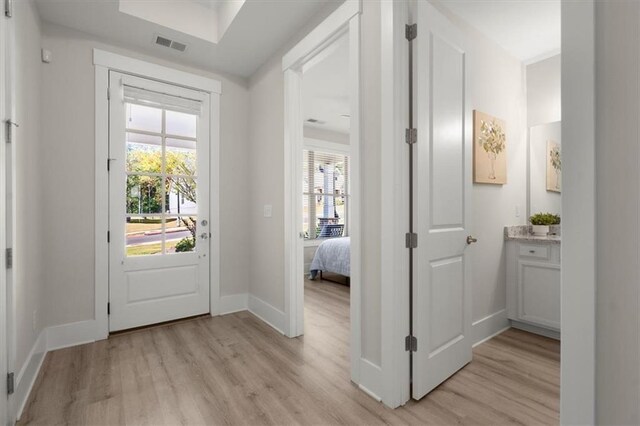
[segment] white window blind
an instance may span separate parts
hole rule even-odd
[[[143,89],[128,85],[124,85],[124,101],[128,103],[177,111],[190,114],[200,115],[202,104],[201,100],[187,98]]]
[[[339,237],[348,235],[349,194],[349,157],[343,154],[310,150],[303,150],[303,229],[306,239],[327,238]]]

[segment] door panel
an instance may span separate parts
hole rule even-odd
[[[412,393],[414,398],[419,399],[471,361],[471,318],[470,267],[466,238],[469,233],[471,174],[471,114],[466,98],[468,90],[466,60],[463,39],[454,26],[425,0],[419,0],[418,5],[418,36],[414,43],[414,54],[417,58],[414,70],[416,104],[414,120],[417,125],[419,138],[414,150],[414,229],[418,235],[418,246],[413,253],[413,333],[417,340],[417,350],[412,357],[413,371]]]
[[[192,316],[209,312],[209,145],[209,94],[115,72],[110,72],[110,170],[109,174],[110,198],[110,332]]]

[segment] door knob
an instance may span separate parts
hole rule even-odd
[[[470,235],[468,237],[467,235],[466,241],[468,245],[475,243],[478,241],[477,239]]]
[[[209,237],[208,233],[204,232],[203,232],[200,237],[205,240],[209,238]]]

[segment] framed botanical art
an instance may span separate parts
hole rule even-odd
[[[561,148],[559,144],[553,140],[548,140],[546,154],[547,159],[546,174],[546,187],[547,191],[557,192],[561,192],[561,167],[562,163],[561,156]]]
[[[505,122],[502,120],[479,111],[474,110],[473,117],[474,132],[473,137],[474,147],[473,151],[474,155],[474,183],[496,184],[501,185],[507,183],[506,141]]]

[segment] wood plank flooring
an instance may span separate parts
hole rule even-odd
[[[128,425],[170,425],[195,424],[236,425],[291,424],[322,425],[431,424],[436,425],[469,424],[501,425],[512,424],[557,424],[559,420],[559,342],[513,329],[475,348],[473,362],[426,397],[395,410],[388,409],[362,392],[349,381],[349,287],[324,281],[305,283],[305,302],[306,335],[302,338],[290,339],[282,336],[247,311],[214,318],[202,318],[118,335],[107,340],[48,353],[19,424]]]

